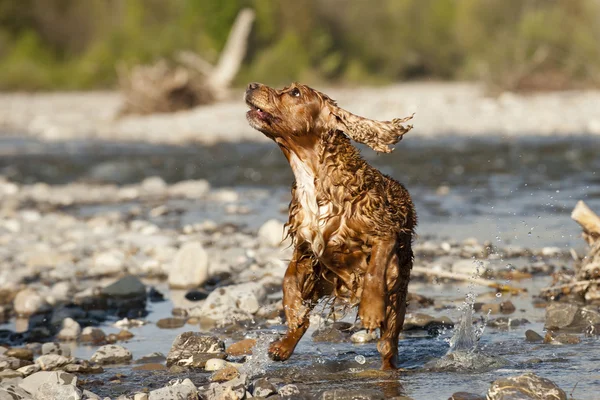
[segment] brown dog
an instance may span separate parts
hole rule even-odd
[[[245,99],[250,108],[247,114],[249,124],[276,142],[289,162],[295,176],[287,226],[294,245],[294,253],[283,280],[283,302],[288,328],[286,335],[271,345],[269,353],[274,360],[287,360],[309,326],[309,313],[320,298],[332,296],[353,305],[359,304],[358,313],[364,327],[369,330],[380,329],[381,337],[377,346],[382,358],[382,369],[397,368],[398,338],[404,322],[407,291],[413,259],[411,243],[417,217],[409,193],[401,184],[372,167],[363,160],[349,138],[365,144],[380,152],[391,152],[389,146],[399,141],[412,127],[401,125],[413,117],[384,122],[371,120],[354,115],[340,108],[326,95],[303,85],[295,84],[282,90],[277,90],[252,82],[246,90]]]

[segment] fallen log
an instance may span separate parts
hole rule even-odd
[[[241,65],[246,52],[248,38],[255,14],[251,9],[244,9],[238,15],[231,30],[224,48],[215,67],[197,54],[190,51],[181,51],[175,54],[175,62],[169,62],[161,59],[152,65],[140,65],[129,68],[122,64],[117,65],[117,71],[119,87],[125,101],[118,115],[131,114],[165,113],[188,109],[204,104],[208,104],[224,98]]]
[[[433,277],[468,282],[472,282],[475,284],[492,288],[502,292],[509,292],[515,294],[526,291],[526,289],[500,283],[490,280],[473,276],[471,275],[452,272],[447,271],[433,270],[425,267],[413,266],[412,273]]]
[[[576,205],[571,215],[572,219],[576,221],[583,229],[583,237],[590,247],[589,253],[575,264],[575,275],[566,279],[560,279],[560,282],[550,287],[541,289],[540,295],[544,298],[549,299],[556,299],[562,295],[576,296],[588,302],[596,301],[600,299],[600,217],[589,208],[583,201],[579,201]]]

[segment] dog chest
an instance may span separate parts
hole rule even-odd
[[[300,206],[299,212],[296,217],[298,225],[297,234],[303,240],[311,244],[313,252],[318,256],[321,256],[325,247],[325,242],[323,236],[323,231],[331,213],[331,205],[327,203],[319,205],[317,198],[315,186],[315,178],[309,167],[305,164],[296,156],[292,155],[290,159],[290,164],[294,173],[296,182],[296,196]]]

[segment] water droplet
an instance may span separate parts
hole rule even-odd
[[[360,355],[358,355],[355,357],[355,361],[360,364],[365,364],[366,360],[364,356]]]
[[[497,293],[496,296],[498,298],[502,297],[502,293]]]

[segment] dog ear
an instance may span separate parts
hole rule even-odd
[[[406,122],[412,119],[414,115],[403,118],[397,118],[390,121],[378,121],[358,116],[338,107],[334,102],[330,102],[329,107],[332,119],[333,128],[343,131],[348,137],[357,142],[365,144],[378,152],[390,153],[394,150],[390,146],[395,144],[401,140],[403,135],[412,129],[413,125],[402,125]]]

